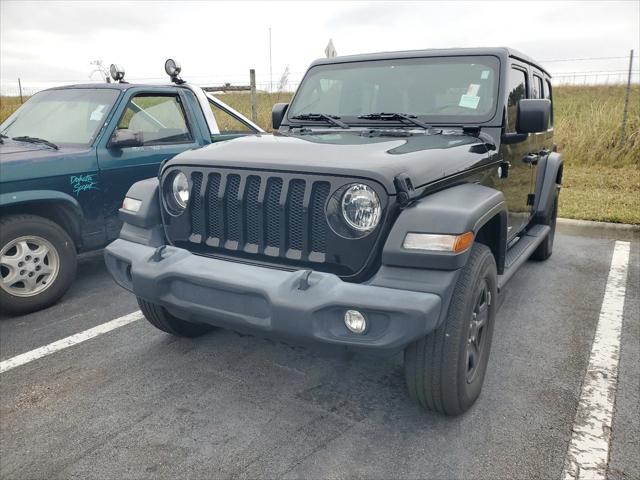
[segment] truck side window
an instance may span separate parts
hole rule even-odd
[[[142,94],[134,97],[130,100],[118,124],[118,129],[127,129],[137,132],[142,132],[144,145],[185,143],[191,142],[193,138],[190,132],[181,103],[176,95],[152,95]]]
[[[537,75],[533,75],[533,97],[531,98],[538,99],[542,99],[543,97],[543,83],[542,78]]]
[[[212,111],[221,134],[240,134],[253,133],[253,130],[228,112],[220,108],[212,102],[208,102]]]
[[[517,107],[518,101],[527,97],[527,73],[519,68],[513,67],[510,72],[509,78],[508,89],[507,116],[507,132],[516,132]]]
[[[553,106],[552,93],[552,89],[550,81],[547,79],[544,83],[544,98],[550,100],[551,102],[551,108],[550,123],[549,127],[550,129],[553,125]]]

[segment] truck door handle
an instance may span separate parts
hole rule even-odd
[[[525,155],[522,160],[525,163],[531,165],[535,165],[538,163],[539,159],[539,155],[534,153],[530,153],[530,154]]]

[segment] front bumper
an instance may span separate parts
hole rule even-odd
[[[436,328],[442,305],[441,297],[436,294],[365,284],[344,283],[337,275],[314,271],[286,271],[199,256],[179,248],[167,246],[160,256],[155,254],[155,248],[118,238],[105,249],[105,261],[110,272],[118,284],[142,298],[163,306],[174,315],[185,320],[226,327],[237,330],[260,332],[306,341],[334,344],[368,350],[391,350],[401,348]],[[346,328],[342,319],[347,309],[357,309],[366,315],[369,327],[363,335],[354,334]]]

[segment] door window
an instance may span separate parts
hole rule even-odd
[[[252,133],[255,131],[237,118],[225,110],[222,109],[212,102],[208,102],[212,111],[221,134],[241,134]]]
[[[142,134],[143,145],[173,144],[186,143],[193,141],[179,97],[175,95],[137,95],[130,100],[118,124],[118,129],[128,129]]]
[[[517,108],[519,100],[527,98],[527,75],[525,71],[515,67],[510,70],[508,89],[507,114],[507,132],[516,132]]]

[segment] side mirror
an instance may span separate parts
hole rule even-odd
[[[273,106],[272,111],[272,126],[274,130],[280,129],[279,128],[288,108],[289,104],[287,103],[278,103]]]
[[[517,121],[516,129],[518,133],[539,133],[547,130],[548,128],[551,111],[551,102],[547,99],[523,99],[518,102]]]
[[[113,134],[108,144],[108,148],[119,148],[136,147],[143,146],[143,133],[134,131],[129,129],[116,129]]]

